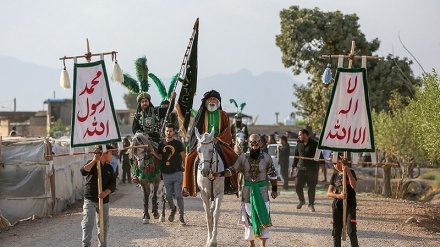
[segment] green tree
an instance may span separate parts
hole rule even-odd
[[[403,171],[402,177],[400,178],[395,196],[400,198],[405,195],[408,175],[408,171],[411,171],[415,165],[424,166],[437,164],[440,159],[439,144],[440,146],[440,99],[438,96],[440,93],[440,78],[434,70],[432,74],[425,74],[422,82],[422,86],[415,91],[413,100],[408,96],[404,97],[400,95],[395,91],[391,93],[391,98],[389,101],[390,111],[383,110],[378,113],[373,112],[374,135],[376,144],[376,148],[385,153],[388,161],[399,162]]]
[[[137,95],[132,93],[126,93],[128,94],[124,94],[123,97],[125,103],[128,109],[135,111],[136,111],[137,107],[138,107],[138,103],[136,99]]]
[[[331,92],[331,86],[326,85],[321,82],[322,74],[328,62],[320,56],[327,54],[350,54],[351,42],[355,40],[356,48],[355,53],[359,55],[371,55],[379,49],[380,41],[376,38],[369,43],[361,31],[356,14],[344,15],[340,11],[330,12],[321,12],[319,8],[309,9],[301,9],[297,6],[292,6],[288,9],[284,9],[280,12],[281,24],[281,34],[276,36],[276,44],[282,52],[282,62],[286,68],[291,68],[294,75],[304,73],[308,74],[308,81],[305,85],[301,84],[294,84],[294,94],[298,101],[291,104],[297,111],[297,115],[301,117],[315,129],[321,129]],[[385,61],[376,61],[368,60],[367,65],[367,77],[370,89],[370,107],[378,111],[389,110],[388,100],[390,96],[389,92],[395,88],[400,95],[413,97],[414,87],[420,84],[419,80],[415,79],[410,68],[411,61],[388,55]],[[361,62],[355,60],[352,67],[360,67]],[[331,67],[334,76],[336,71],[336,66]],[[347,68],[347,60],[343,66]],[[336,60],[331,63],[336,65]]]
[[[52,136],[53,137],[55,132],[60,131],[64,134],[67,130],[67,126],[64,125],[61,119],[58,119],[55,123],[50,129],[49,132],[49,136]]]
[[[418,158],[424,159],[432,164],[438,164],[440,160],[440,154],[439,150],[440,144],[440,97],[439,99],[440,91],[440,77],[436,71],[431,72],[433,73],[424,74],[422,87],[419,88],[416,93],[416,100],[412,102],[407,108],[408,114],[411,118],[411,121],[414,122],[414,136],[415,140],[418,144]]]

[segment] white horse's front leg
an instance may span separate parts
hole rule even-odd
[[[209,247],[216,247],[217,245],[217,239],[216,239],[218,231],[218,223],[219,221],[221,204],[223,199],[224,193],[222,192],[215,197],[213,202],[211,206],[212,218],[212,234]]]
[[[212,236],[212,214],[210,208],[211,203],[210,199],[209,194],[202,190],[200,190],[200,196],[203,202],[203,206],[205,211],[205,217],[207,225],[208,231],[207,242],[207,246],[209,246],[209,243]]]

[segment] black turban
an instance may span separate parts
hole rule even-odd
[[[204,103],[206,102],[208,98],[213,97],[217,98],[221,103],[221,98],[220,93],[214,90],[212,90],[207,92],[206,92],[203,97],[202,102]]]

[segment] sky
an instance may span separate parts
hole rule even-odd
[[[398,35],[427,72],[440,68],[440,33],[434,28],[440,21],[440,0],[386,0],[338,0],[334,1],[322,0],[303,0],[299,1],[273,0],[218,0],[214,1],[190,0],[143,1],[129,0],[120,1],[116,0],[47,0],[43,1],[25,0],[2,0],[0,11],[0,56],[16,58],[21,61],[61,70],[63,65],[59,57],[83,55],[86,51],[86,38],[89,38],[90,52],[97,53],[116,51],[118,63],[125,72],[135,75],[134,60],[142,56],[147,56],[149,70],[160,78],[170,78],[180,70],[180,66],[196,18],[200,18],[199,39],[199,66],[198,75],[199,79],[221,74],[233,73],[245,68],[255,75],[269,72],[285,73],[297,82],[305,82],[306,76],[293,76],[290,69],[284,67],[281,61],[281,51],[275,44],[275,36],[280,33],[280,11],[295,4],[303,8],[318,8],[322,11],[334,11],[339,10],[344,14],[356,13],[359,18],[360,29],[369,41],[378,38],[381,42],[380,50],[374,55],[385,56],[390,53],[396,56],[412,58],[399,42]],[[61,88],[58,81],[54,81],[53,86],[57,98],[71,98],[72,92]],[[285,118],[292,112],[291,103],[292,99],[286,99],[286,104],[279,107],[280,117]],[[270,124],[275,110],[271,109],[267,114],[260,112],[260,124]],[[113,98],[122,96],[126,91],[121,85],[112,84]],[[41,102],[35,102],[17,110],[41,110]],[[116,109],[126,109],[123,100],[115,101]],[[415,76],[422,76],[422,70],[415,64],[413,68]],[[1,81],[0,73],[0,91],[8,90],[8,83]],[[0,99],[0,106],[7,104],[13,98],[12,94],[10,99],[4,98]],[[105,56],[107,67],[112,67],[111,56]],[[73,70],[73,60],[66,60],[68,70]],[[293,95],[292,85],[287,85],[285,90],[291,90]],[[269,93],[267,100],[278,95]],[[205,92],[197,92],[200,97]]]

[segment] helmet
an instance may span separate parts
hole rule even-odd
[[[234,118],[237,119],[241,119],[242,118],[242,114],[240,113],[236,113],[238,114],[235,114]]]

